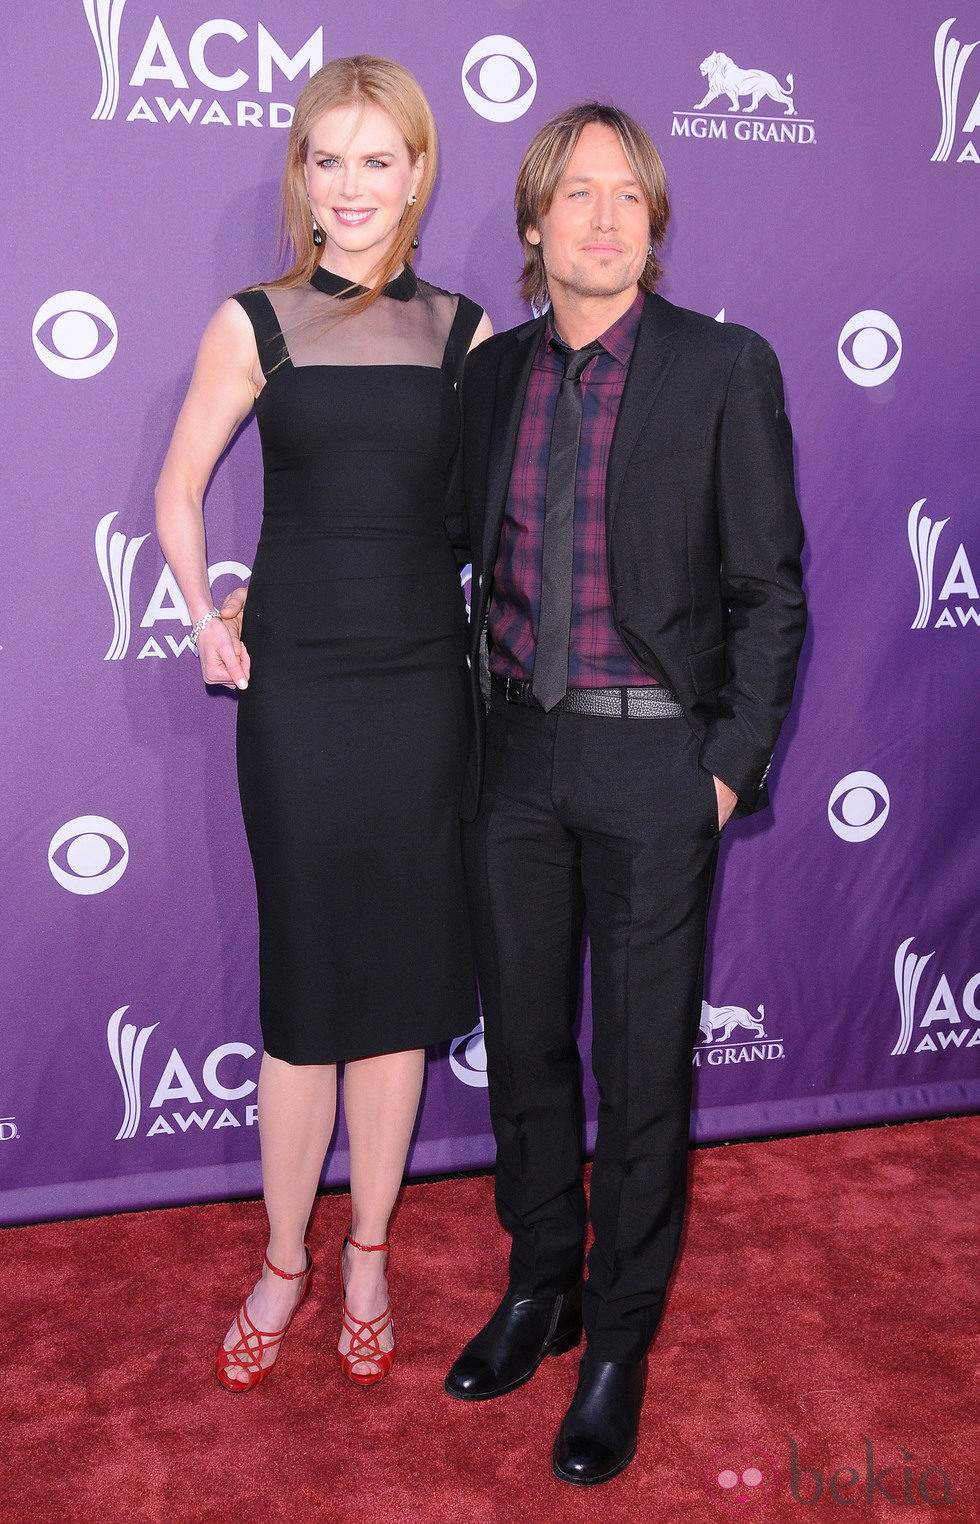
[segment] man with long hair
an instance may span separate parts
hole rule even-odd
[[[655,292],[669,205],[664,167],[644,128],[617,108],[588,103],[562,112],[536,134],[519,171],[515,209],[525,258],[522,292],[545,315],[483,344],[470,357],[464,383],[464,472],[473,559],[472,666],[477,737],[464,807],[466,854],[484,1012],[499,1215],[512,1236],[508,1289],[498,1309],[450,1369],[445,1388],[460,1400],[492,1399],[528,1381],[546,1354],[570,1350],[586,1332],[578,1386],[553,1448],[555,1475],[578,1486],[603,1482],[626,1467],[635,1450],[649,1346],[661,1313],[684,1211],[693,1047],[700,1016],[707,915],[720,834],[729,817],[763,807],[771,752],[790,703],[805,619],[800,562],[802,539],[779,364],[758,335],[673,306]],[[593,1065],[600,1096],[589,1209],[595,1238],[582,1287],[587,1205],[581,1177],[582,1095],[574,1032],[584,921],[591,942]]]

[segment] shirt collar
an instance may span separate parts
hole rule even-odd
[[[309,282],[316,289],[326,294],[342,298],[352,298],[364,294],[366,288],[337,275],[321,265],[313,272]],[[408,301],[415,295],[418,288],[418,281],[410,265],[405,265],[400,273],[383,288],[382,294],[400,301]]]
[[[596,340],[610,356],[626,369],[629,365],[638,333],[644,300],[644,292],[639,290],[631,307]],[[551,347],[551,341],[557,337],[551,310],[549,310],[544,338],[544,345],[547,352],[554,356],[555,352]]]

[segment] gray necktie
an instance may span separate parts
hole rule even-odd
[[[572,600],[576,471],[582,420],[581,374],[586,366],[603,346],[595,342],[574,352],[556,343],[564,358],[564,373],[553,419],[547,476],[542,557],[540,610],[531,691],[546,712],[552,709],[566,693]]]

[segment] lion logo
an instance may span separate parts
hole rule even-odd
[[[702,61],[699,72],[707,79],[709,88],[704,98],[694,109],[701,110],[723,95],[727,95],[731,102],[729,110],[737,113],[740,109],[740,96],[751,95],[751,102],[745,109],[746,113],[756,111],[763,97],[768,97],[777,103],[785,106],[787,115],[795,114],[793,98],[794,82],[792,73],[787,75],[787,89],[783,89],[774,75],[762,70],[739,68],[728,55],[715,51]]]
[[[744,1028],[754,1037],[764,1037],[764,1006],[758,1006],[759,1018],[754,1017],[746,1008],[730,1005],[715,1008],[702,1000],[702,1012],[700,1022],[700,1033],[705,1043],[711,1043],[715,1038],[722,1043],[728,1043],[735,1028]]]

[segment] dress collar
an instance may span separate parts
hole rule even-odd
[[[309,283],[317,290],[329,295],[342,298],[352,298],[364,294],[366,288],[337,275],[320,264],[313,273]],[[417,293],[418,281],[410,265],[405,265],[400,273],[383,288],[383,295],[401,301],[408,301]]]

